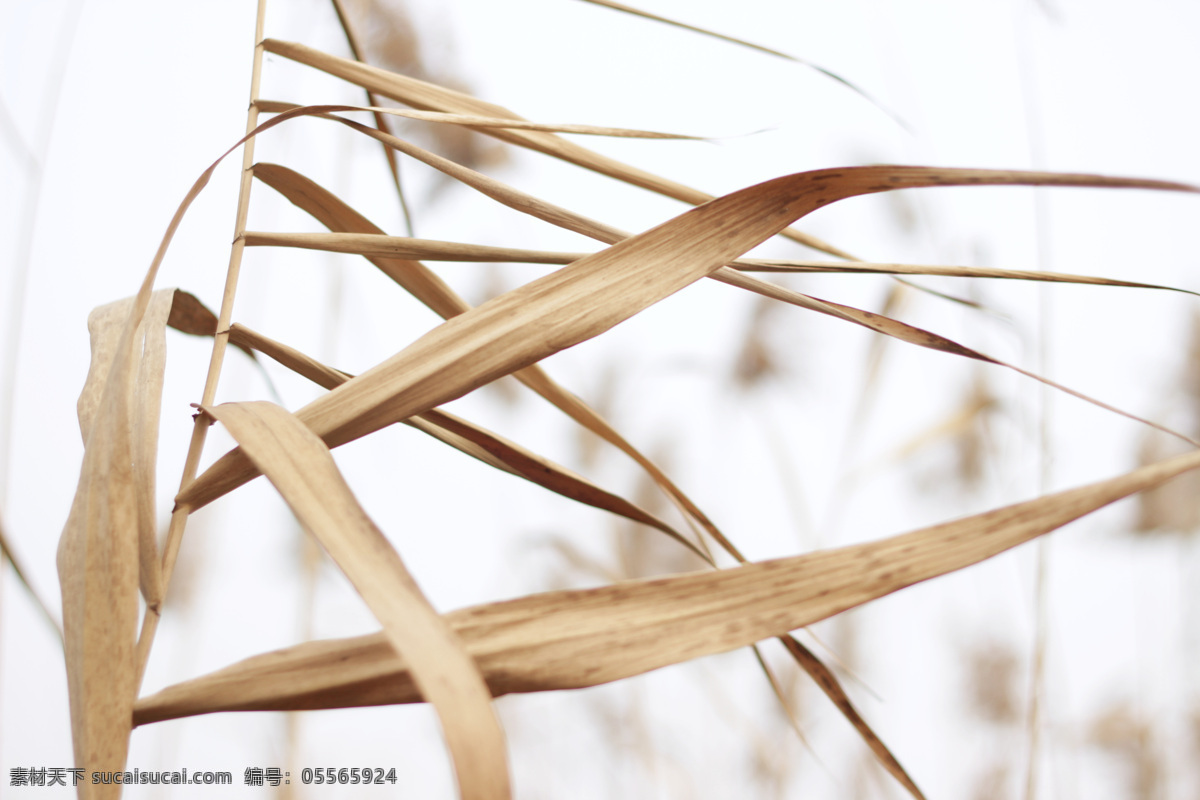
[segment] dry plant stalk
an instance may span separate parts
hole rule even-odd
[[[260,12],[257,54],[268,51],[327,72],[417,111],[370,107],[380,125],[385,113],[472,129],[698,206],[656,227],[633,236],[531,197],[389,134],[336,116],[356,106],[296,106],[260,100],[256,64],[247,147],[254,137],[299,116],[331,117],[512,207],[607,244],[594,254],[543,253],[390,237],[337,197],[286,167],[247,162],[230,275],[219,316],[184,292],[151,289],[178,221],[217,165],[206,171],[182,204],[137,296],[92,314],[93,362],[78,410],[86,447],[79,487],[58,551],[76,763],[90,770],[123,770],[132,725],[222,710],[307,709],[428,701],[438,711],[464,799],[511,797],[505,744],[490,703],[494,695],[592,686],[781,636],[790,653],[851,720],[886,768],[916,798],[921,791],[853,708],[830,671],[788,632],[908,586],[982,561],[1125,497],[1200,466],[1197,450],[1097,483],[880,541],[751,564],[687,496],[592,409],[548,378],[536,362],[596,336],[705,276],[944,353],[1027,372],[895,319],[793,292],[747,273],[753,269],[934,274],[1132,286],[1146,285],[1081,276],[897,264],[738,261],[747,251],[776,234],[840,257],[848,254],[789,227],[804,215],[840,199],[904,188],[988,185],[1080,186],[1196,192],[1195,187],[1169,182],[1068,174],[891,166],[827,169],[784,176],[717,198],[591,152],[553,134],[555,130],[627,136],[614,128],[535,124],[470,95],[286,42],[262,39]],[[734,568],[628,581],[592,590],[549,592],[439,615],[425,599],[393,546],[361,509],[328,450],[403,421],[473,457],[575,499],[658,529],[715,566],[704,536],[694,540],[623,497],[437,406],[512,374],[586,428],[631,456],[692,524],[741,563]],[[260,475],[268,476],[306,529],[325,547],[381,623],[379,635],[305,644],[253,658],[138,700],[136,696],[187,515]],[[385,361],[352,378],[231,320],[241,247],[308,247],[360,254],[447,320]],[[214,337],[214,356],[165,554],[159,557],[152,527],[156,442],[167,326]],[[211,403],[226,343],[263,353],[330,390],[295,413],[264,402]],[[561,269],[472,308],[417,258],[565,264]],[[258,177],[327,226],[329,235],[245,232],[250,177]],[[205,428],[213,420],[223,424],[240,444],[193,481]],[[119,787],[86,785],[82,797],[116,797]],[[148,607],[136,651],[139,585]],[[257,126],[259,111],[278,115]]]

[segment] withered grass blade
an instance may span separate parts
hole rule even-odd
[[[553,592],[454,611],[444,617],[478,663],[493,694],[569,689],[596,685],[779,636],[925,580],[969,566],[1042,535],[1120,499],[1200,467],[1199,450],[1106,480],[879,541],[721,570],[634,581],[594,589]],[[406,666],[378,635],[308,643],[247,660],[140,700],[135,714],[139,724],[214,711],[319,708],[413,702],[419,699]]]
[[[248,231],[243,235],[247,247],[264,246],[298,248],[361,255],[367,257],[413,259],[444,261],[526,263],[564,265],[588,255],[583,253],[554,252],[478,245],[372,234],[327,233],[287,233]]]
[[[478,425],[439,409],[432,409],[405,421],[409,425],[493,467],[525,479],[565,497],[655,528],[673,538],[702,558],[704,554],[672,527],[635,504],[605,490],[570,470]],[[236,323],[231,328],[229,340],[260,351],[297,373],[328,389],[333,389],[354,376],[327,366],[299,351]]]
[[[362,510],[324,444],[291,414],[270,402],[228,403],[204,411],[222,423],[276,487],[303,526],[321,542],[383,626],[387,644],[411,667],[411,677],[421,696],[436,708],[453,759],[462,798],[506,798],[510,796],[505,742],[480,671],[459,640],[425,598],[392,545]]]
[[[297,416],[332,447],[343,444],[472,391],[480,386],[594,336],[716,270],[805,214],[839,199],[903,188],[973,185],[1045,185],[1138,188],[1198,191],[1184,184],[1071,174],[909,167],[862,167],[813,171],[785,176],[722,197],[500,296],[433,329],[404,350],[300,410]],[[177,497],[178,505],[198,508],[253,477],[256,472],[243,455],[234,450],[222,458]],[[731,270],[741,281],[751,277]]]
[[[704,560],[709,558],[676,530],[658,518],[628,500],[607,491],[568,469],[488,430],[447,412],[435,408],[407,420],[409,424],[491,465],[508,471],[560,495],[652,527],[666,534]]]
[[[352,375],[324,364],[298,350],[262,334],[238,322],[230,326],[230,342],[264,354],[296,373],[327,389],[332,389],[350,379]]]
[[[157,548],[157,532],[155,502],[159,422],[166,361],[165,329],[172,314],[176,289],[165,289],[154,293],[135,334],[134,343],[136,363],[133,376],[131,431],[135,453],[133,468],[138,511],[139,586],[148,605],[157,606],[161,601],[163,591],[161,569]],[[136,298],[130,298],[95,308],[88,320],[92,357],[88,375],[77,404],[81,432],[86,445],[101,405],[102,398],[126,324],[134,310]]]
[[[854,273],[904,275],[916,275],[1017,280],[1131,288],[1156,289],[1195,295],[1200,293],[1174,286],[1122,280],[1077,274],[982,267],[889,263],[771,259],[741,259],[733,266],[742,271],[821,273]]]
[[[124,771],[137,686],[134,646],[137,631],[139,583],[151,607],[160,603],[162,589],[154,527],[154,470],[165,353],[163,337],[175,290],[150,293],[148,280],[138,297],[99,308],[88,318],[93,351],[88,377],[77,407],[85,448],[78,486],[58,548],[57,563],[62,594],[64,643],[75,763],[91,771]],[[81,797],[116,798],[120,786],[88,783],[81,787]]]
[[[353,61],[336,57],[297,43],[268,39],[262,43],[266,50],[346,80],[365,89],[418,109],[506,119],[524,119],[510,110],[463,93]],[[550,133],[494,128],[481,131],[504,141],[538,151],[639,187],[694,205],[699,205],[714,199],[711,195],[596,153]],[[793,229],[779,232],[804,246],[839,257],[852,258],[849,254],[810,235]]]
[[[763,295],[856,324],[889,337],[930,349],[1004,367],[1102,409],[1166,433],[1192,446],[1200,446],[1199,442],[1184,434],[1161,424],[1126,411],[1013,364],[999,360],[964,346],[945,337],[882,315],[804,295],[734,270],[726,268],[716,271],[712,278]]]
[[[595,125],[540,123],[522,119],[430,111],[416,111],[377,106],[363,106],[343,105],[339,106],[323,106],[326,113],[362,111],[420,121],[458,125],[477,129],[490,128],[601,136],[619,138],[635,138],[697,141],[707,139],[699,136]],[[261,99],[255,102],[262,113],[281,113],[301,108],[298,104]]]
[[[924,795],[900,762],[864,719],[853,704],[833,672],[796,638],[790,635],[778,637],[794,659],[853,726],[885,769],[916,799],[924,800]]]
[[[189,335],[209,337],[216,335],[218,324],[218,317],[197,298],[188,292],[176,288],[167,325],[174,329]],[[233,343],[251,359],[256,361],[257,357],[252,349]]]
[[[247,246],[287,247],[370,256],[457,262],[486,263],[494,262],[565,265],[591,254],[583,252],[562,252],[515,248],[374,234],[332,234],[247,231],[244,237]],[[741,258],[730,262],[731,267],[743,272],[914,275],[1001,279],[1163,290],[1200,296],[1200,293],[1178,287],[1075,274],[979,267],[863,262]]]

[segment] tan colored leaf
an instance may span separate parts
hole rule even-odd
[[[724,652],[794,630],[922,581],[972,565],[1053,530],[1124,497],[1200,466],[1199,450],[1107,480],[878,541],[722,570],[627,582],[595,589],[552,592],[450,612],[445,618],[478,663],[493,694],[585,688],[710,654]],[[138,724],[213,711],[320,708],[414,702],[419,698],[404,662],[396,657],[381,634],[309,643],[255,657],[140,700],[135,713]]]
[[[363,233],[355,234],[249,232],[244,235],[246,246],[266,246],[289,247],[380,257],[460,262],[494,262],[565,265],[590,254],[582,252],[560,252],[502,247]],[[1195,295],[1200,293],[1176,287],[1064,273],[974,267],[863,262],[768,259],[736,259],[729,266],[748,272],[882,274],[929,275],[953,277],[988,278],[1166,290]]]
[[[701,140],[705,137],[633,129],[577,124],[562,124],[540,123],[508,117],[494,117],[469,114],[459,114],[434,111],[416,111],[376,106],[369,107],[345,105],[323,107],[329,112],[364,111],[415,120],[477,128],[499,128],[514,130],[566,133],[623,138],[636,138],[678,140]],[[260,99],[256,103],[262,113],[282,113],[300,108],[298,104]]]
[[[1193,446],[1200,446],[1199,442],[1182,433],[1155,422],[1128,412],[1015,365],[991,357],[934,333],[885,316],[801,294],[730,269],[721,269],[712,274],[717,280],[859,325],[868,329],[911,344],[1004,367],[1098,407],[1161,431]]]
[[[491,699],[478,668],[457,637],[427,601],[389,541],[368,518],[343,479],[325,445],[292,415],[270,402],[226,403],[205,411],[221,422],[278,489],[301,523],[324,546],[383,625],[385,645],[411,666],[413,682],[421,697],[429,701],[438,712],[449,749],[452,753],[462,798],[508,798],[510,794],[504,739],[491,705]]]
[[[548,252],[523,249],[486,246],[360,233],[283,233],[247,231],[244,235],[246,246],[267,246],[299,248],[361,255],[368,257],[483,262],[515,262],[564,265],[584,257],[585,253]]]
[[[332,389],[350,379],[352,375],[328,366],[289,346],[268,337],[239,323],[234,323],[230,328],[230,341],[253,351],[261,352],[294,372],[327,389]]]
[[[134,342],[136,363],[135,386],[131,400],[131,428],[135,450],[133,478],[138,507],[139,585],[148,605],[156,606],[161,602],[163,589],[157,546],[157,532],[155,507],[157,450],[162,391],[165,374],[165,330],[172,312],[176,290],[168,289],[155,292],[136,332]],[[136,298],[129,298],[96,308],[89,317],[88,325],[91,338],[92,359],[88,375],[76,405],[85,445],[91,432],[126,324],[135,305]]]
[[[734,265],[738,268],[747,271],[782,272],[855,273],[904,275],[927,275],[974,278],[988,278],[1135,288],[1156,289],[1196,295],[1200,293],[1172,286],[1120,280],[1093,276],[1064,273],[979,267],[887,263],[774,259],[742,259]]]
[[[146,284],[140,296],[98,308],[89,318],[93,360],[77,408],[86,449],[77,490],[59,545],[57,561],[63,602],[63,625],[75,764],[88,770],[123,771],[127,756],[133,704],[137,689],[134,647],[138,621],[138,586],[152,607],[161,601],[162,585],[155,538],[154,483],[158,425],[165,358],[164,333],[175,290],[150,293]],[[106,798],[119,796],[119,786],[87,783],[81,791],[83,797]]]
[[[167,324],[174,329],[187,334],[199,336],[213,336],[217,332],[218,322],[217,316],[194,296],[190,293],[177,289],[172,303],[170,315]]]
[[[702,559],[708,558],[672,527],[633,503],[607,491],[568,469],[494,433],[447,412],[432,409],[406,421],[424,432],[450,444],[484,462],[513,473],[560,495],[652,527],[666,534]]]
[[[895,756],[858,712],[833,672],[791,634],[779,637],[789,653],[849,721],[887,771],[916,798],[923,800],[925,796]]]
[[[1043,185],[1153,188],[1196,192],[1193,187],[1170,182],[1117,179],[1086,175],[909,167],[860,167],[800,173],[779,178],[727,195],[500,296],[433,329],[404,350],[300,410],[297,416],[331,446],[340,445],[460,396],[484,384],[594,336],[712,272],[803,215],[839,199],[902,188],[957,185]],[[177,497],[178,504],[196,509],[254,476],[254,468],[235,450],[223,457]],[[888,324],[859,316],[859,323]],[[854,315],[837,306],[829,313]],[[729,271],[743,282],[751,276]]]
[[[658,529],[703,558],[695,546],[670,526],[645,510],[619,496],[608,492],[574,472],[482,427],[444,411],[433,409],[404,422],[495,468],[523,478],[563,496]],[[230,341],[259,350],[295,372],[331,390],[354,376],[320,363],[301,352],[238,324],[231,326]]]
[[[169,318],[167,322],[168,326],[185,334],[210,337],[216,334],[218,325],[218,317],[192,294],[176,288]],[[257,360],[252,350],[241,345],[233,343],[249,357]]]
[[[453,90],[357,62],[329,55],[304,45],[267,38],[262,44],[266,50],[346,80],[367,90],[419,109],[518,120],[523,118],[505,108]],[[713,196],[606,157],[549,133],[495,128],[483,131],[496,138],[541,152],[628,183],[694,205],[712,201]],[[799,231],[788,229],[779,232],[799,243],[834,256],[852,258],[841,250]]]

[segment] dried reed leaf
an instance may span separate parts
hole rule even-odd
[[[491,246],[375,234],[340,234],[251,232],[245,234],[246,245],[289,247],[371,256],[461,262],[495,262],[566,265],[589,254],[581,252],[560,252]],[[1164,290],[1200,296],[1200,293],[1176,287],[1075,274],[974,267],[838,261],[739,259],[730,262],[730,267],[747,272],[883,274],[927,275],[975,278],[988,278]]]
[[[182,290],[176,289],[167,323],[170,327],[186,334],[200,336],[212,336],[216,334],[218,326],[218,317],[197,298],[190,293]]]
[[[562,496],[658,529],[703,558],[695,546],[667,524],[635,504],[605,490],[570,470],[482,427],[442,410],[433,409],[404,422],[493,467],[525,479]],[[236,323],[231,329],[231,341],[255,348],[297,373],[328,389],[333,389],[354,376],[324,365],[301,352]]]
[[[745,271],[819,273],[858,273],[904,275],[923,275],[974,278],[987,278],[1134,288],[1156,289],[1196,295],[1200,293],[1178,287],[1121,280],[1077,274],[978,267],[889,263],[774,259],[741,259],[734,266]],[[928,292],[924,287],[915,287]]]
[[[411,678],[419,694],[437,709],[454,762],[462,798],[508,798],[510,794],[504,739],[479,670],[456,636],[428,602],[389,541],[368,518],[346,484],[325,445],[292,415],[271,402],[228,403],[204,411],[223,423],[253,461],[267,475],[304,526],[324,546],[383,625],[386,645],[411,668]]]
[[[77,407],[85,449],[78,488],[58,548],[58,570],[62,592],[64,640],[75,764],[92,771],[123,771],[127,754],[137,682],[134,648],[137,629],[139,584],[150,606],[160,603],[162,590],[154,527],[154,483],[158,422],[165,358],[164,333],[175,290],[150,293],[148,281],[137,297],[98,308],[89,318],[93,360]],[[120,786],[87,783],[80,796],[95,798],[116,798]]]
[[[350,233],[284,233],[248,231],[244,234],[245,246],[265,246],[298,248],[361,255],[367,257],[476,262],[515,262],[564,265],[584,257],[585,253],[550,252],[388,236],[380,234]]]
[[[155,505],[158,436],[166,358],[165,331],[173,311],[176,289],[167,289],[155,292],[135,334],[136,363],[130,413],[134,452],[133,477],[138,508],[139,586],[146,602],[156,608],[161,601],[163,592],[161,569],[157,548],[157,533]],[[77,403],[77,411],[85,444],[90,436],[125,327],[137,298],[128,298],[96,308],[88,319],[92,357],[89,372]]]
[[[128,750],[132,708],[137,686],[133,654],[138,618],[138,502],[132,467],[135,452],[127,413],[132,400],[127,381],[113,380],[113,391],[107,393],[85,453],[80,482],[59,546],[57,562],[62,593],[65,656],[71,714],[74,763],[89,770],[123,771]],[[86,798],[118,798],[120,787],[84,784],[80,795]]]
[[[326,113],[360,111],[428,122],[457,125],[475,129],[492,128],[602,136],[618,138],[635,138],[677,140],[704,140],[708,137],[603,126],[560,123],[540,123],[508,117],[498,117],[469,114],[460,114],[435,111],[416,111],[377,106],[336,105],[325,107]],[[261,99],[255,102],[262,113],[281,113],[301,108],[298,104]]]
[[[860,167],[816,171],[784,176],[722,197],[496,298],[437,327],[399,353],[297,412],[300,419],[331,446],[340,445],[460,396],[484,384],[594,336],[712,272],[807,213],[839,199],[902,188],[960,185],[1047,185],[1198,190],[1185,184],[1071,174],[908,167]],[[255,472],[244,456],[233,450],[215,464],[177,497],[177,504],[196,509],[253,477]],[[922,344],[982,360],[995,361],[935,335],[862,311],[809,298],[802,302],[815,309]],[[752,277],[729,269],[720,279],[743,285],[754,284]]]
[[[505,119],[523,119],[508,109],[456,91],[353,61],[329,55],[304,45],[267,38],[262,44],[266,50],[346,80],[365,89],[418,109]],[[494,128],[481,131],[502,140],[538,151],[645,189],[694,205],[712,201],[713,196],[598,154],[550,133]],[[810,235],[791,229],[777,232],[809,247],[839,257],[852,258],[848,254]]]
[[[711,278],[795,305],[853,323],[893,338],[930,349],[1004,367],[1098,407],[1168,434],[1192,446],[1200,446],[1199,442],[1182,433],[1150,420],[1128,412],[1015,365],[991,357],[932,332],[877,314],[798,293],[731,269],[723,268],[715,271]]]
[[[879,541],[715,571],[625,582],[595,589],[551,592],[451,612],[444,616],[480,667],[493,695],[587,687],[631,676],[690,659],[734,649],[800,628],[919,582],[972,565],[1053,530],[1124,497],[1200,466],[1200,450],[1106,480]],[[328,708],[418,701],[406,664],[396,657],[381,634],[345,639],[314,642],[258,656],[139,700],[135,713],[138,724],[215,711]]]
[[[230,326],[230,342],[238,344],[254,351],[261,352],[294,372],[327,389],[332,389],[352,378],[350,374],[328,366],[294,348],[270,338],[238,322]]]
[[[779,637],[790,654],[853,726],[885,769],[916,799],[924,800],[924,795],[895,756],[862,717],[850,700],[834,673],[805,646],[791,635]]]
[[[176,288],[167,325],[172,328],[188,335],[212,337],[217,333],[218,317],[191,293]],[[234,342],[237,347],[253,360],[258,360],[253,350]]]
[[[410,424],[462,450],[484,462],[513,473],[560,495],[657,529],[681,544],[700,558],[707,560],[705,555],[673,528],[637,505],[603,489],[568,469],[494,433],[447,412],[433,409],[409,420]]]

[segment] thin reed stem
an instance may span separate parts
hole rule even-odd
[[[234,301],[238,283],[244,246],[242,235],[246,228],[252,179],[255,140],[252,136],[243,145],[243,159],[234,237],[214,342],[200,405],[208,406],[213,403],[228,341]],[[260,93],[266,0],[258,0],[255,30],[255,42],[246,130],[248,136],[257,127],[259,113],[257,103]],[[187,505],[173,510],[162,558],[162,579],[164,600],[172,576],[190,509]],[[181,489],[191,483],[196,476],[210,421],[203,415],[197,413],[180,483]],[[161,614],[161,607],[148,606],[136,649],[137,685],[141,685]]]

